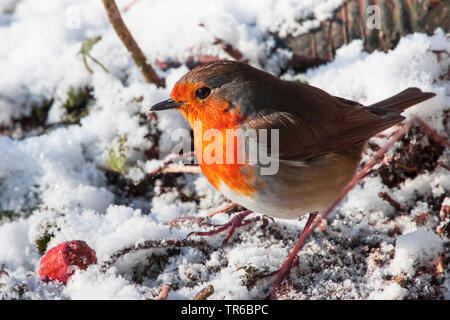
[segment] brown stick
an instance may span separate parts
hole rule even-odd
[[[123,8],[123,12],[125,12],[129,10],[133,5],[139,1],[140,0],[135,0],[131,1],[128,5]]]
[[[108,260],[104,261],[99,268],[103,271],[105,271],[112,265],[121,257],[125,255],[130,252],[134,251],[150,249],[155,248],[166,248],[197,247],[205,247],[207,246],[206,242],[202,241],[193,241],[186,239],[181,240],[179,239],[170,239],[166,240],[148,240],[142,243],[138,244],[134,246],[124,248],[111,255]]]
[[[178,160],[186,159],[187,158],[192,157],[194,156],[194,152],[190,152],[183,154],[176,157],[164,161],[161,166],[152,171],[147,174],[146,178],[150,178],[158,174],[163,173],[183,173],[184,167],[178,168],[168,168],[169,165]],[[186,169],[186,173],[195,173],[197,172],[192,172],[192,169]]]
[[[168,296],[169,293],[171,288],[169,287],[171,286],[166,285],[162,285],[160,293],[157,299],[158,300],[167,300]]]
[[[205,300],[209,297],[214,293],[214,288],[211,284],[203,289],[194,296],[193,300]]]
[[[406,206],[400,204],[396,201],[386,192],[381,192],[377,195],[396,209],[396,211],[404,211],[406,210]]]
[[[426,123],[423,120],[416,116],[413,116],[413,120],[417,122],[428,134],[430,136],[435,140],[445,147],[450,147],[450,141],[446,137],[439,134]]]
[[[85,67],[90,74],[93,74],[93,70],[91,69],[87,63],[86,56],[83,55],[82,59]]]
[[[201,168],[198,166],[185,166],[181,167],[171,167],[165,168],[160,172],[165,173],[183,173],[200,174],[202,173]]]
[[[243,55],[241,51],[233,46],[233,45],[227,42],[220,38],[213,35],[215,40],[214,44],[220,45],[222,49],[234,59],[239,62],[243,57]],[[198,25],[204,28],[209,32],[209,31],[203,23],[201,23]]]
[[[158,87],[165,87],[164,80],[160,79],[152,67],[148,64],[144,55],[142,51],[135,41],[127,27],[124,22],[121,16],[118,8],[114,0],[102,0],[107,13],[109,19],[117,34],[131,55],[133,60],[140,69],[144,77],[148,83],[154,83]]]

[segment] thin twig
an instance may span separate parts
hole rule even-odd
[[[200,174],[202,173],[201,168],[198,166],[185,166],[181,167],[169,167],[165,168],[160,172],[163,173],[183,173]]]
[[[146,179],[150,178],[160,173],[175,173],[182,172],[183,167],[177,168],[168,168],[168,166],[176,161],[188,158],[194,156],[194,152],[189,152],[184,154],[165,160],[160,167],[157,168],[150,172],[146,175]],[[190,170],[193,171],[192,169],[187,169],[188,172]],[[174,169],[172,170],[167,170],[169,169]],[[194,173],[196,172],[192,172],[190,173]]]
[[[132,1],[126,6],[122,9],[123,11],[124,12],[128,11],[131,7],[139,1],[140,0],[134,0]]]
[[[214,286],[212,285],[210,285],[204,288],[194,296],[193,300],[205,300],[209,297],[214,293]]]
[[[83,55],[82,58],[82,60],[87,71],[91,74],[93,74],[93,70],[91,69],[87,63],[86,56]]]
[[[169,285],[162,285],[160,293],[157,299],[158,300],[167,300],[169,292],[170,292],[171,288]]]
[[[417,116],[413,116],[413,120],[419,124],[428,134],[430,136],[436,141],[440,143],[442,146],[446,147],[450,147],[450,142],[448,138],[444,136],[439,134],[424,121],[418,117]]]
[[[121,16],[118,8],[114,0],[102,0],[107,13],[109,19],[117,34],[131,55],[133,60],[140,69],[144,77],[148,83],[154,83],[158,87],[165,87],[164,80],[160,79],[154,70],[147,62],[147,60],[142,51],[132,36],[130,32],[124,22]]]
[[[180,222],[189,221],[193,222],[200,225],[206,224],[202,222],[204,221],[206,217],[187,216],[180,216],[182,217],[177,217],[168,221],[167,224],[172,227],[177,227],[177,226]]]
[[[166,240],[162,240],[148,240],[144,242],[134,246],[124,248],[118,251],[114,254],[110,256],[110,258],[102,263],[100,269],[104,271],[112,265],[121,257],[132,251],[145,250],[155,248],[166,248],[173,247],[177,248],[186,247],[206,247],[207,243],[204,240],[196,241],[184,239],[183,240],[177,239],[172,239]]]
[[[392,205],[397,211],[405,211],[407,206],[399,204],[396,200],[395,200],[386,192],[381,192],[377,195],[385,201]]]
[[[241,61],[243,57],[243,53],[238,49],[228,42],[218,37],[213,35],[214,39],[214,44],[218,45],[229,55],[234,59],[237,61]],[[209,32],[209,31],[203,23],[201,23],[198,25],[204,28]]]
[[[0,277],[5,276],[10,277],[9,273],[4,270],[0,270]]]
[[[107,73],[110,73],[108,69],[98,60],[92,56],[89,53],[85,56],[87,56],[98,65]]]

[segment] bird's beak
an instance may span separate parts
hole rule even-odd
[[[149,111],[157,111],[169,109],[172,109],[180,107],[183,104],[178,102],[177,102],[169,98],[169,99],[166,100],[156,104],[151,107]]]

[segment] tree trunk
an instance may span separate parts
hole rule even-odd
[[[395,47],[401,37],[409,33],[418,32],[432,34],[439,26],[447,33],[450,29],[450,1],[442,0],[347,0],[342,6],[335,11],[332,18],[321,22],[320,27],[299,36],[289,36],[278,39],[282,46],[289,48],[293,51],[294,55],[290,65],[298,71],[303,71],[310,67],[329,61],[334,57],[336,49],[355,39],[363,39],[364,47],[369,53],[375,50],[386,51]],[[380,18],[379,29],[369,27],[375,12],[368,10],[368,6],[377,6]]]

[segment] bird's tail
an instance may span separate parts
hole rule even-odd
[[[391,97],[369,106],[369,108],[381,108],[395,110],[401,112],[407,108],[424,101],[429,99],[435,96],[437,94],[428,92],[423,92],[417,88],[411,87]]]

